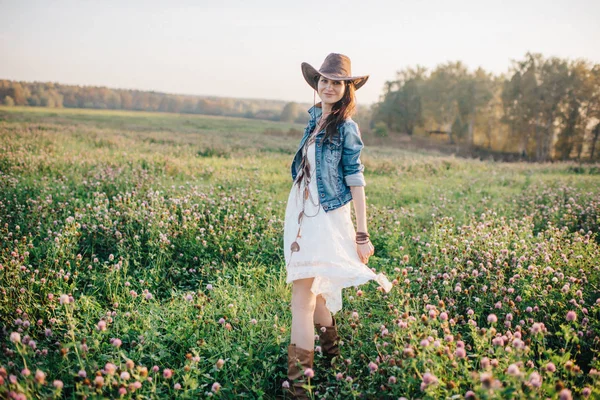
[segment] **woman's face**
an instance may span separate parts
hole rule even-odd
[[[345,90],[345,85],[343,81],[339,81],[331,80],[322,76],[318,80],[318,94],[321,99],[322,103],[333,104],[339,101],[343,97]]]

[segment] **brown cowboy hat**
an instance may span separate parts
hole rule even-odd
[[[332,80],[345,81],[349,81],[353,82],[356,90],[363,86],[369,78],[369,75],[361,76],[351,76],[351,62],[348,56],[331,52],[326,58],[319,71],[304,61],[301,65],[303,75],[308,84],[314,89],[317,90],[317,76],[323,76]]]

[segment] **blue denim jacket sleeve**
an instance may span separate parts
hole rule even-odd
[[[360,155],[364,145],[360,135],[358,126],[353,120],[348,120],[342,125],[343,133],[342,165],[344,180],[348,186],[366,186],[366,182],[363,174],[364,166],[360,160]]]

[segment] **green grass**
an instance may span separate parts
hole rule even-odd
[[[123,393],[124,398],[274,398],[284,395],[281,386],[286,378],[286,351],[290,333],[290,286],[285,283],[282,239],[285,204],[292,183],[289,168],[303,128],[293,124],[207,116],[109,111],[4,107],[0,111],[0,397],[21,393],[30,398],[114,398]],[[328,370],[317,353],[313,389],[317,398],[463,398],[470,390],[479,398],[557,398],[564,388],[581,397],[589,387],[592,397],[600,395],[597,354],[600,334],[599,274],[600,178],[598,166],[569,163],[539,164],[483,162],[393,148],[369,146],[370,136],[362,156],[367,184],[369,228],[376,251],[369,265],[395,281],[388,295],[377,290],[375,282],[344,291],[344,309],[336,316],[344,342],[341,349],[344,360]],[[434,374],[438,382],[421,387],[425,373]],[[60,304],[60,295],[72,295],[74,303]],[[566,321],[568,311],[576,312],[576,321]],[[106,363],[116,365],[117,373],[112,376]],[[556,372],[547,372],[548,363],[555,363]],[[63,389],[53,386],[54,379],[63,382]],[[217,392],[210,390],[216,381],[222,386]],[[489,314],[497,315],[498,322],[488,322]],[[219,359],[226,361],[222,369],[215,366]],[[464,343],[466,358],[457,349]]]

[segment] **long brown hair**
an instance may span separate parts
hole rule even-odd
[[[332,110],[325,121],[326,131],[322,141],[324,144],[327,140],[331,142],[333,137],[338,134],[337,127],[347,119],[351,117],[354,114],[356,106],[355,95],[355,88],[353,82],[349,81],[342,81],[345,85],[345,89],[344,94],[341,99],[332,106]],[[318,88],[318,82],[321,76],[317,76],[316,81]]]

